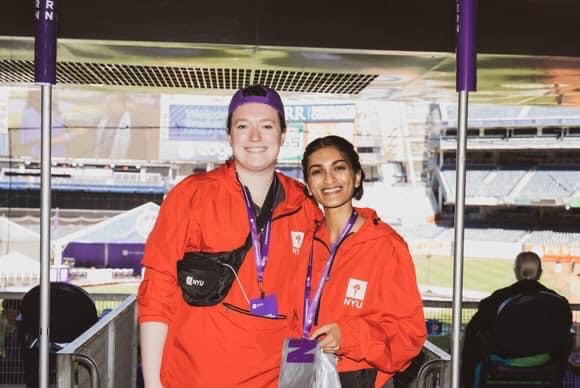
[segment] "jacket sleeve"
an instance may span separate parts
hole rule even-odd
[[[194,194],[187,191],[187,187],[178,186],[168,194],[162,204],[155,224],[147,240],[144,255],[142,262],[145,269],[143,279],[137,295],[139,323],[151,321],[169,324],[174,313],[178,299],[181,295],[177,281],[176,270],[176,263],[183,257],[188,241],[189,231],[189,222],[191,211],[191,200]]]
[[[397,238],[393,238],[393,247],[391,255],[382,261],[384,268],[381,298],[379,305],[382,309],[369,312],[367,316],[348,318],[338,321],[342,339],[340,355],[357,361],[364,360],[378,369],[390,373],[404,370],[410,363],[413,358],[419,354],[426,338],[426,328],[421,300],[417,285],[414,266],[407,247],[405,243]],[[385,246],[380,252],[389,252],[389,248]]]

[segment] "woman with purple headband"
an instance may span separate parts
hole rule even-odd
[[[210,172],[188,177],[171,190],[162,204],[158,218],[146,244],[143,264],[146,269],[138,294],[143,373],[146,387],[275,387],[278,379],[281,351],[285,337],[300,335],[301,294],[296,291],[296,281],[304,276],[298,272],[306,260],[315,222],[320,216],[319,207],[304,194],[304,185],[274,171],[286,129],[284,108],[278,92],[270,88],[254,85],[237,91],[231,99],[228,112],[227,131],[234,158],[226,164]],[[205,288],[215,284],[217,291],[206,292]]]

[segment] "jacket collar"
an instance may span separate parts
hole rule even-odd
[[[280,189],[276,196],[276,206],[273,213],[273,217],[296,211],[303,205],[304,201],[308,200],[304,192],[304,185],[290,178],[279,172],[275,172],[278,179]],[[223,166],[217,168],[209,173],[211,176],[222,181],[223,185],[234,195],[238,195],[242,199],[242,190],[241,185],[237,178],[234,160],[226,162]]]

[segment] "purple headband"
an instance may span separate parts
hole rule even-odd
[[[229,104],[228,113],[230,115],[240,106],[247,103],[259,103],[268,105],[275,109],[281,116],[282,121],[285,122],[285,116],[283,103],[278,93],[274,89],[258,85],[252,86],[240,89],[234,94]],[[264,95],[246,95],[248,88],[252,88],[253,89],[258,88],[262,89]]]

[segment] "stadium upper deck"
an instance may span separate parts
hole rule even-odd
[[[566,108],[475,106],[469,111],[472,118],[469,122],[466,169],[466,206],[524,206],[576,208],[580,206],[580,155],[575,151],[580,149],[580,109]],[[432,167],[431,172],[432,182],[439,197],[440,206],[454,203],[456,178],[455,164],[457,139],[456,119],[447,119],[456,114],[456,108],[448,107],[442,113],[440,132],[431,135]]]

